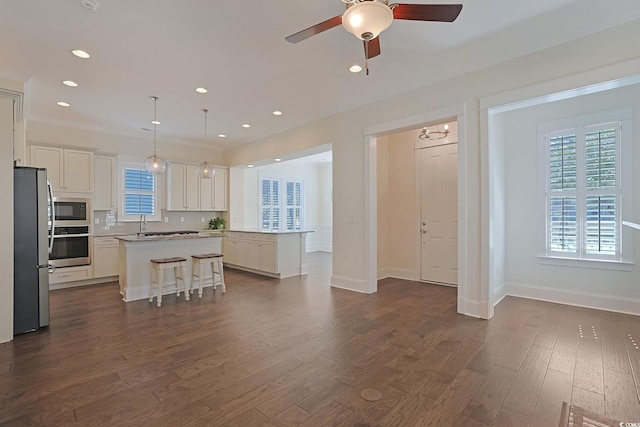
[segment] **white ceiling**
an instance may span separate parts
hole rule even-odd
[[[101,5],[97,12],[87,11],[78,0],[0,0],[0,76],[29,80],[29,120],[143,135],[153,116],[152,95],[158,96],[158,139],[205,142],[203,108],[209,108],[207,144],[228,147],[254,140],[324,117],[476,69],[606,29],[640,18],[639,0],[464,0],[460,17],[453,23],[395,21],[381,36],[381,55],[370,61],[370,75],[349,73],[348,66],[363,62],[363,43],[340,26],[297,44],[287,43],[284,37],[343,12],[344,4],[339,0],[214,1],[210,0],[97,0]],[[81,60],[70,54],[71,49],[84,49],[91,53],[91,60]],[[78,88],[68,88],[60,82],[66,78],[80,83]],[[202,85],[210,91],[202,96],[193,90]],[[70,108],[57,107],[56,101],[69,101]],[[285,112],[281,117],[271,115],[275,109]],[[217,137],[220,132],[229,135],[225,140]],[[250,129],[242,129],[243,122],[252,124]]]

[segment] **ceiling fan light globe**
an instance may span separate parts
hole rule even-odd
[[[374,0],[364,2],[356,3],[349,7],[342,16],[342,23],[345,29],[353,34],[362,40],[369,40],[375,38],[383,31],[390,26],[393,20],[393,10],[383,3]]]

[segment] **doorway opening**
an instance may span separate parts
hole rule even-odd
[[[457,121],[441,122],[377,138],[377,220],[378,279],[390,277],[453,286],[458,284],[458,166]]]

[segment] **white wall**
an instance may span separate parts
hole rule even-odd
[[[0,343],[11,340],[13,336],[13,256],[6,256],[5,254],[13,254],[13,163],[13,102],[9,99],[0,97],[0,157],[2,164],[0,168],[0,193],[3,197],[3,209],[0,209],[0,221],[3,225],[0,229],[0,244],[2,256],[0,256],[0,269],[3,273],[3,279],[0,286]]]
[[[481,308],[476,312],[489,313],[489,292],[488,277],[482,274],[488,263],[481,256],[488,245],[482,238],[488,235],[488,219],[482,217],[483,203],[480,196],[483,184],[483,173],[481,161],[481,136],[479,102],[484,97],[563,77],[569,79],[564,85],[571,85],[571,75],[640,57],[640,26],[636,21],[600,33],[431,85],[336,115],[248,144],[225,151],[225,157],[229,165],[239,165],[293,151],[308,149],[329,142],[333,144],[334,233],[333,246],[333,272],[332,281],[334,285],[361,291],[376,277],[370,277],[365,236],[371,232],[364,225],[366,208],[364,194],[368,186],[365,176],[365,145],[364,132],[366,128],[460,104],[466,105],[465,127],[458,130],[465,135],[465,174],[467,182],[465,197],[467,211],[462,225],[467,243],[465,273],[469,285],[462,297],[473,306]]]
[[[537,123],[632,106],[633,111],[633,165],[640,165],[640,84],[503,113],[496,124],[504,142],[506,252],[506,280],[508,293],[530,295],[539,298],[594,305],[585,301],[585,294],[604,300],[602,307],[625,311],[626,302],[640,304],[640,269],[636,266],[632,272],[587,268],[581,268],[540,264],[536,257],[541,254],[540,233],[543,229],[539,206],[541,202],[539,188]],[[622,202],[632,203],[635,217],[623,219],[638,220],[640,213],[640,172],[633,170],[633,198]],[[636,264],[640,259],[640,233],[624,226],[621,233],[631,233],[634,237],[634,256]]]

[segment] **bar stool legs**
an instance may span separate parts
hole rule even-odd
[[[179,297],[181,292],[184,291],[186,300],[189,301],[189,294],[185,280],[185,265],[186,259],[181,257],[175,257],[171,258],[151,259],[152,266],[150,287],[149,294],[149,302],[153,302],[154,287],[157,289],[157,307],[161,307],[162,301],[163,287],[167,285],[175,286],[174,287],[177,299]],[[174,281],[167,284],[164,283],[164,274],[165,270],[173,267],[174,275]],[[182,280],[182,290],[178,285],[178,280]]]
[[[196,278],[198,281],[198,292],[199,298],[202,298],[204,282],[211,282],[215,293],[216,286],[221,286],[223,294],[226,293],[226,285],[224,281],[224,276],[222,260],[222,254],[214,253],[204,254],[192,255],[192,273],[190,291],[192,293],[195,286]],[[205,263],[211,263],[211,268],[212,276],[204,278]]]

